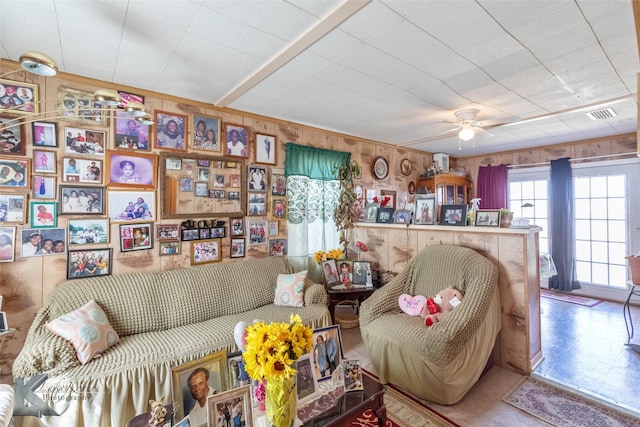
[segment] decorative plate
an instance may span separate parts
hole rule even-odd
[[[375,159],[372,166],[372,170],[375,177],[379,180],[385,179],[389,172],[389,168],[388,161],[384,157],[380,156]]]
[[[403,159],[401,162],[401,171],[404,176],[409,176],[412,170],[412,164],[410,160],[408,159]]]

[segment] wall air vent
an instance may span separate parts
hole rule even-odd
[[[603,108],[586,113],[586,114],[590,119],[595,120],[602,120],[611,118],[617,115],[615,111],[611,108]]]

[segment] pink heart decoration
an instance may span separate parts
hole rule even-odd
[[[419,316],[427,301],[427,299],[425,296],[417,295],[414,297],[408,294],[400,294],[398,301],[399,305],[402,311],[412,316]]]

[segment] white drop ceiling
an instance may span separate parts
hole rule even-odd
[[[637,131],[637,77],[640,67],[632,0],[409,0],[334,1],[320,0],[103,0],[0,0],[0,56],[16,61],[24,51],[37,50],[46,53],[58,63],[60,71],[172,95],[339,132],[345,134],[434,153],[441,152],[460,157],[617,135]],[[464,109],[478,109],[477,119],[485,128],[476,131],[475,142],[462,142],[459,152],[455,113]],[[610,106],[616,116],[592,121],[586,113]]]

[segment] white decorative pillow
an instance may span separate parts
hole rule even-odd
[[[291,274],[278,274],[275,295],[274,304],[278,306],[300,307],[304,307],[304,289],[305,279],[307,275],[307,270]]]
[[[99,356],[110,347],[119,342],[119,337],[112,327],[106,315],[100,306],[93,299],[77,310],[63,315],[47,323],[46,326],[50,331],[58,335],[71,343],[75,349],[78,359],[81,364],[85,364],[94,358]]]

